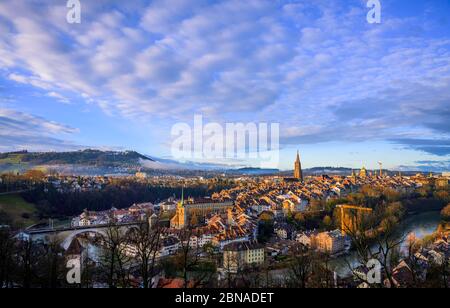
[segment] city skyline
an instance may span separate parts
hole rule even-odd
[[[0,0],[0,289],[145,289],[164,303],[209,305],[266,303],[280,305],[296,289],[356,289],[449,288],[450,277],[450,0]]]
[[[450,42],[448,13],[449,1],[382,1],[382,24],[368,24],[366,1],[317,1],[309,4],[293,1],[200,1],[193,4],[188,1],[135,1],[131,4],[114,1],[82,1],[82,19],[80,24],[67,24],[65,0],[58,5],[51,1],[8,1],[0,3],[0,152],[26,149],[33,151],[67,151],[88,148],[132,150],[159,158],[170,158],[171,127],[178,122],[192,123],[194,114],[202,114],[206,121],[222,123],[231,122],[280,123],[280,170],[290,170],[297,148],[301,151],[302,167],[331,166],[377,169],[380,160],[385,168],[442,171],[450,169],[450,130],[448,125],[450,92]],[[254,161],[223,160],[217,162],[233,165],[258,166]]]

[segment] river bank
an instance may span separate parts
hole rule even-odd
[[[401,223],[398,230],[398,239],[406,238],[410,234],[415,234],[416,238],[420,240],[425,238],[425,237],[433,234],[437,229],[441,222],[440,211],[431,211],[427,212],[417,213],[408,215]],[[357,253],[354,251],[350,251],[349,254],[333,259],[330,263],[332,271],[333,269],[339,276],[348,276],[351,272],[349,266],[355,267],[359,265]],[[400,249],[404,252],[407,245],[406,241],[404,241]]]

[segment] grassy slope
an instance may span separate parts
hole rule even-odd
[[[4,211],[11,216],[15,223],[21,226],[28,226],[34,224],[38,222],[36,215],[36,209],[34,205],[27,202],[19,195],[0,195],[0,210]],[[23,218],[22,215],[23,213],[29,214],[30,218],[28,219]]]
[[[22,172],[23,170],[27,169],[28,164],[24,163],[22,160],[24,156],[23,154],[9,154],[8,157],[4,158],[0,158],[0,172],[14,172],[12,173]]]
[[[13,164],[19,164],[21,163],[24,156],[24,154],[9,154],[7,158],[0,158],[0,164],[8,164],[6,163]]]

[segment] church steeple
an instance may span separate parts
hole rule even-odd
[[[187,221],[187,209],[185,208],[184,201],[184,187],[182,187],[182,191],[181,198],[180,202],[177,203],[177,206],[175,216],[170,220],[170,224],[171,228],[180,229],[181,229],[185,228]]]
[[[181,206],[184,206],[184,187],[182,187],[181,202]]]
[[[294,178],[295,178],[303,182],[303,177],[301,165],[300,156],[299,151],[297,151],[297,155],[296,160],[294,166]]]

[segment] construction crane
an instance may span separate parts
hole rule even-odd
[[[379,161],[378,163],[380,166],[380,177],[384,176],[383,175],[383,167],[381,166],[383,166],[382,162]]]
[[[372,213],[374,209],[357,206],[349,205],[336,205],[338,206],[336,207],[340,209],[341,219],[341,229],[342,235],[346,236],[346,230],[348,230],[355,227],[355,221],[354,221],[352,216],[348,215],[346,217],[345,212],[345,210],[356,210],[357,212],[361,212]]]

